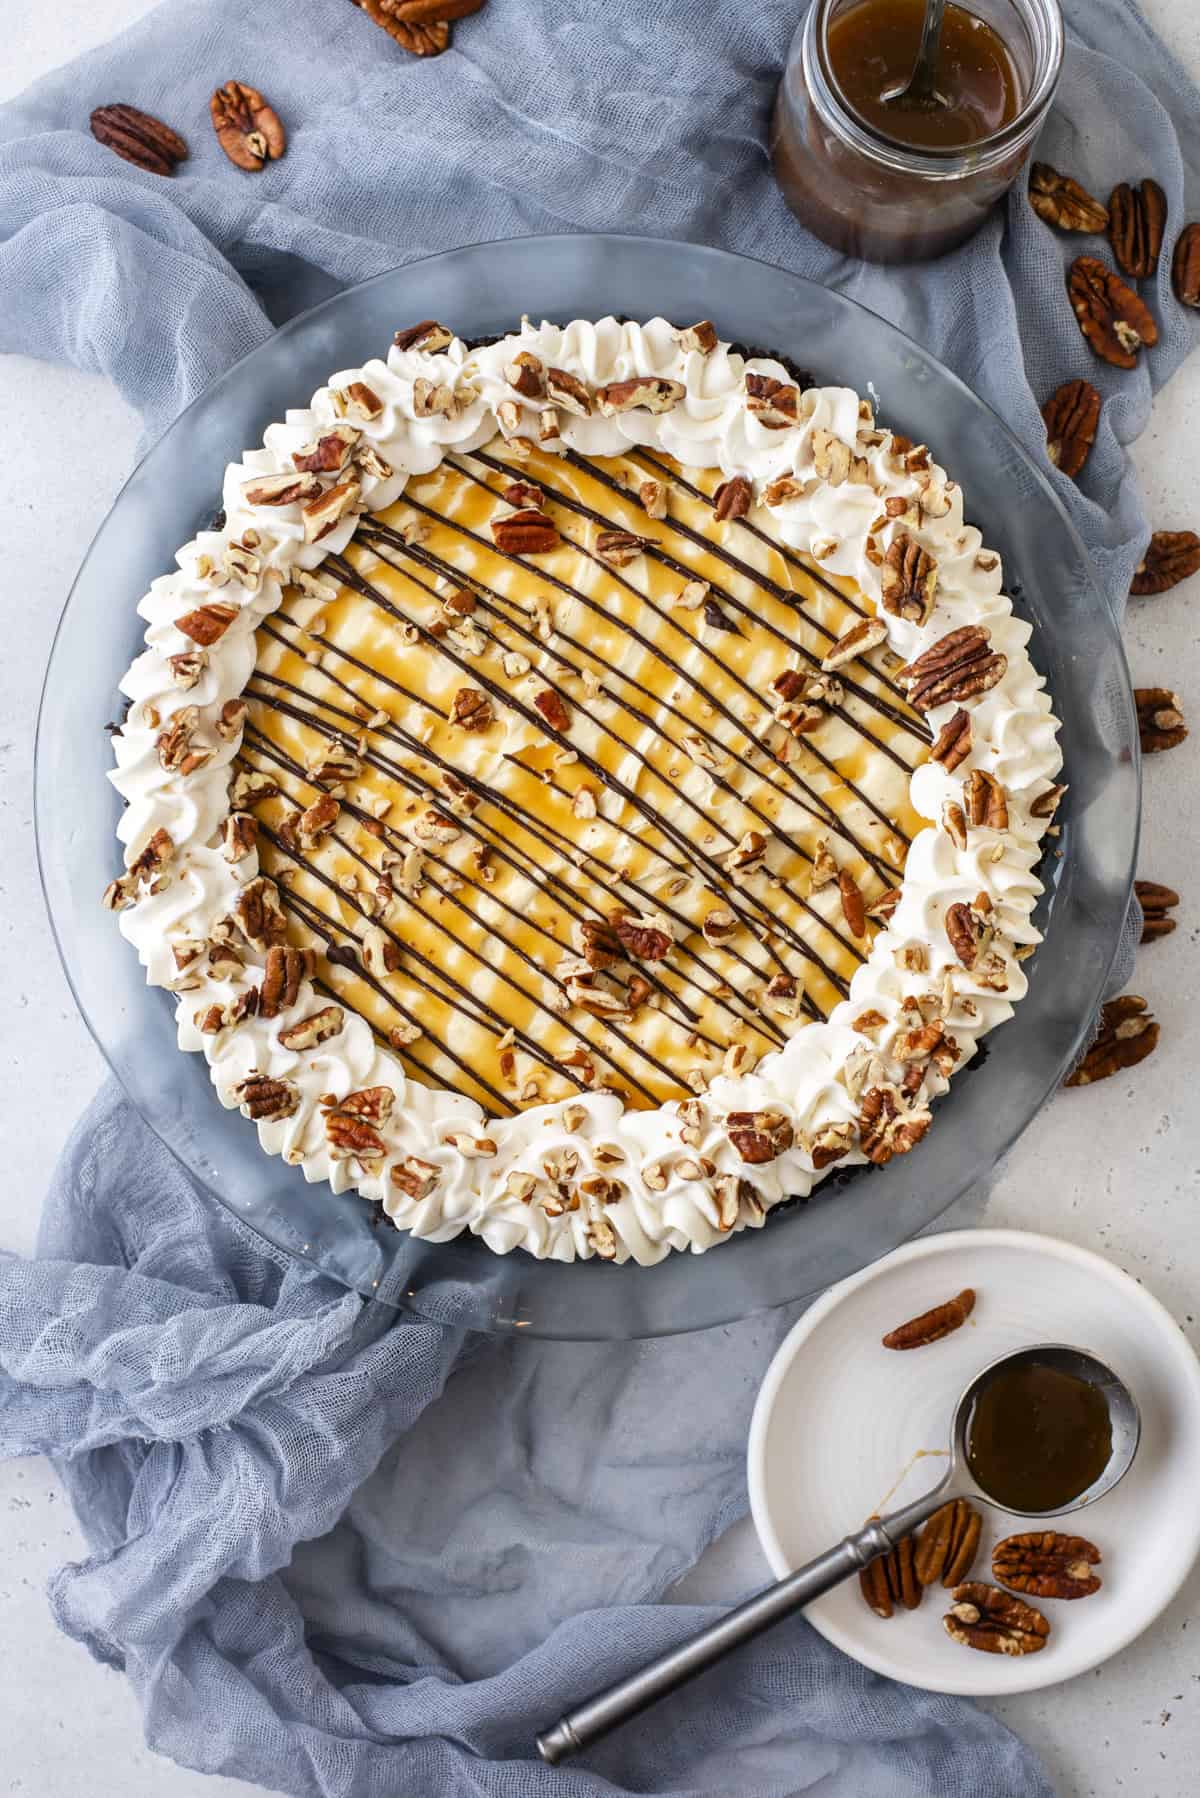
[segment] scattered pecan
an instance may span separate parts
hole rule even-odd
[[[1090,1569],[1102,1559],[1099,1549],[1086,1539],[1050,1531],[1036,1531],[1011,1536],[998,1543],[992,1553],[992,1577],[1005,1587],[1040,1598],[1075,1599],[1088,1596],[1099,1590],[1102,1582]]]
[[[618,529],[602,529],[595,539],[595,550],[600,559],[610,566],[620,568],[627,566],[640,556],[649,545],[652,540]]]
[[[267,161],[281,158],[286,148],[286,136],[279,118],[257,89],[238,81],[229,81],[215,91],[210,102],[210,111],[214,130],[223,151],[236,166],[248,172],[259,171]]]
[[[906,1350],[925,1346],[939,1340],[961,1327],[973,1310],[975,1302],[975,1290],[967,1288],[951,1299],[910,1320],[883,1336],[882,1345],[887,1349]]]
[[[792,1147],[795,1135],[791,1123],[783,1113],[773,1109],[758,1111],[738,1111],[729,1113],[726,1119],[726,1130],[731,1144],[743,1162],[753,1165],[761,1165],[772,1161]]]
[[[1170,690],[1154,688],[1135,688],[1134,695],[1138,721],[1140,743],[1143,754],[1155,753],[1170,749],[1182,743],[1189,733],[1183,718],[1179,696]]]
[[[798,422],[800,394],[799,387],[769,377],[747,373],[745,379],[747,413],[765,428],[775,430],[788,428]]]
[[[719,340],[715,326],[708,320],[701,320],[693,326],[676,331],[675,335],[680,348],[686,353],[694,351],[707,355],[717,348]]]
[[[430,354],[445,351],[454,340],[453,332],[435,319],[427,319],[395,332],[393,339],[394,347],[403,352],[414,351]]]
[[[406,18],[399,15],[403,0],[352,0],[402,48],[419,58],[441,54],[450,43],[450,25],[446,12],[439,18],[431,20]]]
[[[320,541],[337,527],[344,516],[360,507],[361,493],[357,480],[351,479],[335,484],[301,504],[301,510],[305,541],[311,543]]]
[[[325,1129],[333,1159],[354,1159],[364,1162],[381,1159],[385,1152],[385,1143],[378,1129],[390,1116],[395,1098],[394,1090],[385,1084],[350,1092],[344,1099],[325,1107]]]
[[[258,821],[249,813],[235,811],[228,814],[222,827],[222,852],[227,862],[238,863],[257,849]]]
[[[466,686],[457,690],[453,696],[450,719],[453,724],[467,732],[481,732],[487,730],[494,721],[495,715],[489,695],[481,689]]]
[[[527,508],[490,521],[490,527],[496,547],[505,555],[520,556],[546,553],[558,545],[560,537],[557,529],[541,509]]]
[[[1185,226],[1176,243],[1172,263],[1172,282],[1175,295],[1181,303],[1194,308],[1200,306],[1200,223],[1192,223]]]
[[[256,507],[280,507],[321,497],[324,490],[315,475],[299,471],[293,474],[285,473],[257,476],[242,484],[243,497],[248,505]]]
[[[897,1089],[889,1085],[871,1087],[863,1094],[859,1119],[859,1140],[862,1153],[876,1166],[886,1165],[895,1155],[907,1153],[917,1146],[929,1128],[932,1116],[927,1108],[914,1108],[906,1103]]]
[[[546,390],[545,367],[540,358],[529,351],[518,351],[504,369],[505,378],[509,386],[524,398],[535,400],[545,397]]]
[[[921,626],[927,622],[932,609],[937,579],[937,562],[906,532],[899,532],[886,553],[881,573],[881,602],[885,611]]]
[[[686,390],[682,383],[664,378],[643,376],[613,382],[596,389],[595,404],[603,415],[609,416],[635,409],[643,409],[657,414],[670,410],[684,397]]]
[[[822,660],[821,666],[824,671],[834,671],[886,641],[887,627],[880,618],[865,618],[856,623],[834,642]]]
[[[1135,569],[1130,591],[1133,596],[1148,596],[1167,591],[1200,570],[1200,537],[1191,531],[1167,532],[1153,532],[1144,556]]]
[[[297,1111],[300,1101],[300,1091],[292,1081],[285,1079],[276,1079],[260,1073],[252,1073],[233,1087],[233,1097],[241,1107],[244,1115],[255,1121],[277,1121],[285,1119]]]
[[[981,892],[973,903],[956,902],[946,907],[945,922],[947,937],[962,967],[972,970],[989,948],[993,933],[991,921],[992,908],[990,899],[986,893]]]
[[[441,1176],[441,1168],[416,1156],[409,1156],[403,1161],[392,1165],[389,1176],[392,1183],[407,1197],[415,1201],[423,1200],[432,1192]]]
[[[954,1589],[952,1606],[943,1620],[945,1629],[955,1642],[981,1651],[1015,1656],[1036,1652],[1044,1647],[1050,1631],[1050,1625],[1042,1614],[1022,1600],[993,1586],[978,1582],[967,1582]]]
[[[994,776],[980,768],[972,769],[965,782],[963,790],[967,819],[973,827],[1005,831],[1009,823],[1007,801],[1004,787]]]
[[[194,732],[200,715],[197,706],[185,706],[175,713],[168,724],[156,737],[155,744],[161,766],[164,770],[186,776],[197,771],[211,759],[213,751],[195,741]]]
[[[172,683],[183,691],[189,690],[197,684],[208,663],[208,657],[202,649],[169,656],[167,660],[171,673]]]
[[[862,892],[848,870],[842,869],[838,875],[838,884],[843,916],[852,936],[859,940],[866,935],[865,903]]]
[[[745,475],[736,475],[721,483],[713,493],[713,517],[722,522],[739,519],[747,515],[753,501],[753,486]]]
[[[1157,1046],[1160,1033],[1158,1025],[1149,1012],[1146,1001],[1138,995],[1124,994],[1102,1005],[1099,1031],[1080,1062],[1064,1083],[1069,1088],[1093,1083],[1135,1066],[1150,1055]]]
[[[895,911],[902,895],[902,889],[898,886],[887,889],[868,909],[867,916],[877,921],[886,922],[891,918]]]
[[[239,925],[249,942],[258,949],[265,951],[275,944],[283,942],[286,935],[286,918],[279,900],[277,888],[267,877],[261,875],[242,887],[234,908]]]
[[[101,144],[114,150],[119,156],[144,170],[164,176],[172,175],[177,164],[188,158],[188,148],[182,137],[159,119],[127,104],[115,104],[96,108],[90,115],[91,133]]]
[[[940,1578],[945,1589],[952,1589],[964,1581],[969,1573],[977,1553],[981,1534],[982,1518],[966,1500],[955,1499],[942,1506],[926,1523],[917,1542],[915,1558],[915,1571],[922,1585],[930,1585]]]
[[[323,433],[294,453],[292,457],[293,466],[301,473],[334,473],[342,470],[361,439],[361,433],[351,425],[338,425]]]
[[[543,688],[533,697],[533,704],[551,730],[558,732],[566,732],[571,726],[571,713],[563,697],[554,688]]]
[[[1179,894],[1169,887],[1148,880],[1136,880],[1135,891],[1143,913],[1143,928],[1140,941],[1144,944],[1173,932],[1176,927],[1176,920],[1168,913],[1179,904]]]
[[[1041,409],[1047,433],[1047,451],[1050,462],[1074,480],[1082,470],[1096,437],[1101,409],[1101,398],[1095,387],[1087,381],[1073,380],[1059,386]]]
[[[647,479],[639,484],[637,492],[640,504],[649,517],[660,520],[666,517],[668,508],[667,489],[662,481],[655,479]]]
[[[1109,222],[1108,210],[1073,178],[1061,174],[1046,163],[1034,162],[1030,169],[1029,192],[1030,203],[1040,218],[1062,230],[1095,234],[1104,232]]]
[[[238,608],[221,602],[209,602],[183,614],[175,620],[176,628],[198,645],[207,648],[220,639],[238,615]]]
[[[338,799],[328,793],[321,793],[313,803],[302,811],[295,819],[296,833],[302,846],[311,849],[331,830],[339,817],[341,808]]]
[[[276,944],[268,948],[259,999],[258,1015],[269,1020],[296,1002],[303,980],[311,977],[315,969],[316,957],[312,950]]]
[[[947,771],[954,771],[969,755],[972,747],[972,729],[970,717],[960,706],[942,727],[930,751],[930,757],[945,767]]]
[[[923,1587],[916,1575],[914,1564],[914,1540],[911,1535],[902,1538],[888,1553],[873,1560],[858,1574],[861,1594],[871,1610],[882,1619],[891,1618],[898,1603],[910,1611],[919,1607],[923,1597]]]
[[[1001,679],[1007,668],[1006,656],[990,650],[990,632],[985,625],[970,625],[957,628],[940,639],[911,663],[899,670],[897,678],[906,685],[910,702],[918,711],[927,712],[945,703],[958,703],[987,691]]]
[[[669,930],[649,919],[632,917],[623,913],[616,913],[612,919],[613,928],[620,943],[629,956],[644,961],[662,961],[669,955],[673,940]]]
[[[1138,188],[1122,182],[1110,195],[1108,235],[1116,260],[1125,273],[1134,279],[1148,279],[1155,275],[1167,216],[1167,201],[1162,189],[1153,179],[1146,179]]]
[[[331,1003],[281,1031],[278,1040],[284,1048],[294,1051],[302,1051],[316,1047],[340,1033],[344,1026],[345,1014],[340,1006]]]
[[[1080,257],[1073,263],[1067,280],[1070,300],[1082,333],[1095,354],[1112,365],[1128,369],[1136,367],[1139,349],[1158,343],[1158,326],[1141,299],[1110,269],[1096,258]]]

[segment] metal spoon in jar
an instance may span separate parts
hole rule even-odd
[[[936,90],[935,81],[946,0],[927,0],[916,62],[907,82],[886,90],[879,96],[884,103],[923,108],[948,105],[946,99]]]
[[[974,1499],[1016,1516],[1063,1516],[1095,1501],[1116,1486],[1133,1461],[1140,1437],[1140,1416],[1131,1392],[1112,1370],[1090,1353],[1061,1344],[1043,1344],[1009,1353],[988,1365],[964,1388],[953,1413],[947,1469],[939,1484],[923,1497],[867,1525],[780,1582],[763,1591],[696,1636],[575,1708],[536,1740],[542,1759],[556,1765],[626,1722],[746,1642],[797,1611],[889,1551],[952,1498]],[[1111,1435],[1110,1455],[1098,1477],[1068,1502],[1044,1511],[1019,1511],[991,1496],[976,1481],[968,1463],[968,1434],[976,1402],[1001,1372],[1010,1375],[1024,1366],[1050,1368],[1099,1390],[1107,1406]]]

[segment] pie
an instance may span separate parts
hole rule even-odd
[[[177,995],[180,1048],[205,1053],[220,1102],[256,1122],[262,1146],[339,1191],[353,1187],[418,1236],[476,1232],[493,1250],[652,1263],[674,1249],[706,1250],[839,1169],[911,1152],[931,1125],[931,1103],[1025,991],[1043,841],[1062,793],[1056,722],[993,554],[963,517],[963,494],[927,450],[882,427],[852,389],[814,386],[783,362],[720,342],[712,324],[618,323],[542,324],[473,348],[432,320],[399,332],[386,359],[341,372],[225,473],[222,510],[142,600],[146,647],[122,682],[130,706],[115,744],[126,867],[104,895],[154,983]]]

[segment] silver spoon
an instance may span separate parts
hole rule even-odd
[[[949,104],[936,88],[935,80],[946,0],[926,0],[926,8],[916,62],[907,82],[886,90],[879,96],[882,102],[924,108]]]
[[[556,1765],[661,1699],[741,1645],[808,1604],[892,1548],[953,1497],[972,1498],[1014,1515],[1062,1516],[1093,1502],[1115,1487],[1133,1461],[1140,1435],[1140,1417],[1133,1395],[1113,1371],[1090,1353],[1060,1344],[1043,1344],[1009,1353],[988,1365],[968,1383],[953,1412],[947,1470],[938,1485],[923,1497],[867,1525],[780,1582],[769,1587],[696,1636],[576,1707],[536,1739],[541,1758]],[[1097,1480],[1069,1503],[1047,1512],[1015,1512],[983,1491],[966,1464],[966,1434],[974,1401],[997,1374],[1027,1363],[1037,1363],[1086,1381],[1102,1391],[1108,1407],[1112,1438],[1111,1456]]]

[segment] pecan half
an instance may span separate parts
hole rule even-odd
[[[845,665],[886,640],[887,628],[881,619],[872,617],[860,620],[835,641],[821,661],[821,668],[826,671],[833,671]]]
[[[1175,296],[1182,304],[1195,308],[1200,306],[1200,223],[1190,223],[1184,227],[1176,243],[1172,261],[1172,283]]]
[[[992,775],[977,767],[971,771],[964,784],[963,792],[967,818],[973,827],[1007,831],[1009,821],[1006,795],[1003,785]]]
[[[268,949],[259,998],[258,1016],[270,1020],[296,1002],[303,980],[311,977],[315,969],[316,957],[312,950],[277,944]]]
[[[716,520],[723,522],[739,519],[747,515],[753,501],[753,486],[745,475],[736,475],[719,484],[713,495],[713,515]]]
[[[927,712],[945,703],[961,702],[987,691],[1001,679],[1007,668],[1007,659],[1003,654],[989,650],[990,632],[985,625],[968,625],[949,632],[913,661],[898,671],[897,677],[907,688],[910,702],[917,710]]]
[[[773,1109],[758,1111],[738,1111],[729,1113],[726,1119],[726,1131],[731,1144],[743,1162],[752,1165],[761,1165],[772,1161],[792,1147],[795,1135],[791,1123],[783,1113]]]
[[[970,717],[960,706],[941,729],[930,750],[930,759],[938,762],[949,771],[955,770],[969,755],[972,747],[972,729]]]
[[[90,115],[90,130],[97,141],[131,163],[147,171],[166,176],[173,174],[176,165],[189,157],[185,139],[156,117],[127,104],[114,104],[96,108]]]
[[[643,961],[662,961],[669,955],[673,940],[669,930],[649,919],[632,917],[623,913],[616,913],[612,919],[613,928],[620,943],[629,956]]]
[[[915,1558],[915,1571],[922,1585],[929,1585],[940,1579],[946,1589],[952,1589],[966,1579],[978,1550],[982,1525],[981,1515],[964,1499],[955,1499],[940,1508],[926,1523],[917,1542]]]
[[[293,1115],[299,1107],[300,1091],[291,1080],[272,1078],[264,1074],[252,1073],[233,1087],[233,1097],[240,1106],[244,1115],[255,1121],[278,1121]]]
[[[1133,596],[1148,596],[1167,591],[1200,570],[1200,537],[1191,531],[1167,532],[1153,532],[1144,556],[1135,569],[1130,591]]]
[[[979,1651],[1016,1656],[1036,1652],[1045,1647],[1051,1626],[1042,1614],[1022,1600],[993,1586],[978,1582],[967,1582],[954,1589],[952,1605],[943,1620],[945,1629],[954,1641]]]
[[[975,1293],[973,1289],[964,1289],[952,1298],[910,1320],[883,1336],[882,1345],[891,1350],[905,1350],[922,1347],[937,1341],[961,1327],[974,1309]]]
[[[1167,216],[1167,201],[1162,189],[1153,179],[1146,179],[1140,186],[1132,187],[1125,182],[1117,186],[1110,195],[1108,235],[1116,260],[1124,272],[1135,279],[1146,279],[1155,275]]]
[[[1095,234],[1104,232],[1109,222],[1108,210],[1073,178],[1061,174],[1046,163],[1034,162],[1030,168],[1029,197],[1031,206],[1042,219],[1062,230]]]
[[[1093,1083],[1135,1066],[1150,1055],[1157,1046],[1160,1033],[1158,1025],[1149,1012],[1146,1001],[1138,995],[1124,994],[1102,1005],[1099,1031],[1080,1062],[1063,1084],[1067,1087],[1077,1087]]]
[[[280,1032],[278,1040],[283,1047],[293,1051],[301,1051],[316,1047],[340,1033],[344,1026],[345,1014],[340,1006],[331,1003]]]
[[[490,528],[495,545],[503,554],[515,556],[542,554],[554,549],[561,540],[556,527],[540,509],[527,508],[490,521]]]
[[[922,1139],[932,1122],[928,1108],[914,1108],[907,1104],[897,1088],[889,1085],[871,1087],[863,1094],[859,1119],[859,1141],[862,1152],[873,1165],[884,1166],[896,1155],[910,1152]]]
[[[884,1619],[891,1618],[897,1604],[910,1611],[919,1607],[923,1597],[923,1587],[916,1575],[914,1564],[914,1540],[910,1534],[902,1538],[891,1551],[869,1563],[859,1574],[860,1590],[865,1601],[875,1614]]]
[[[920,625],[927,622],[932,609],[937,579],[937,562],[906,532],[899,532],[885,556],[881,574],[881,602],[885,611]]]
[[[1088,1596],[1099,1590],[1102,1582],[1091,1570],[1102,1558],[1099,1550],[1087,1539],[1051,1531],[1036,1531],[1011,1536],[998,1543],[992,1553],[992,1577],[1006,1587],[1041,1598],[1074,1599]]]
[[[609,383],[596,389],[595,402],[598,409],[605,417],[635,409],[645,410],[658,414],[670,410],[684,397],[686,389],[682,383],[664,378],[644,376]]]
[[[1168,913],[1179,904],[1179,895],[1173,889],[1155,882],[1144,880],[1135,880],[1135,892],[1143,912],[1143,928],[1140,941],[1144,944],[1171,933],[1176,929],[1176,920]]]
[[[1101,409],[1101,396],[1092,384],[1080,379],[1061,384],[1041,408],[1047,434],[1047,451],[1050,462],[1074,480],[1082,470],[1096,437]]]
[[[267,161],[281,158],[286,148],[286,136],[279,118],[257,89],[238,81],[229,81],[215,91],[210,102],[210,112],[214,130],[223,151],[236,166],[248,172],[260,171]]]
[[[1179,696],[1170,690],[1154,688],[1135,688],[1134,695],[1138,721],[1140,743],[1143,754],[1156,753],[1176,747],[1186,739],[1188,731],[1183,718]]]
[[[260,875],[242,887],[234,907],[238,922],[248,941],[256,948],[266,951],[273,945],[283,942],[286,935],[286,920],[275,884],[265,876]]]
[[[419,58],[441,54],[448,46],[450,41],[450,25],[446,16],[430,21],[399,17],[399,7],[403,0],[352,0],[402,48]]]
[[[1072,264],[1068,279],[1070,301],[1083,335],[1095,354],[1113,366],[1129,369],[1136,367],[1138,353],[1143,346],[1153,346],[1158,340],[1157,324],[1142,301],[1116,274],[1096,258],[1080,257]]]

